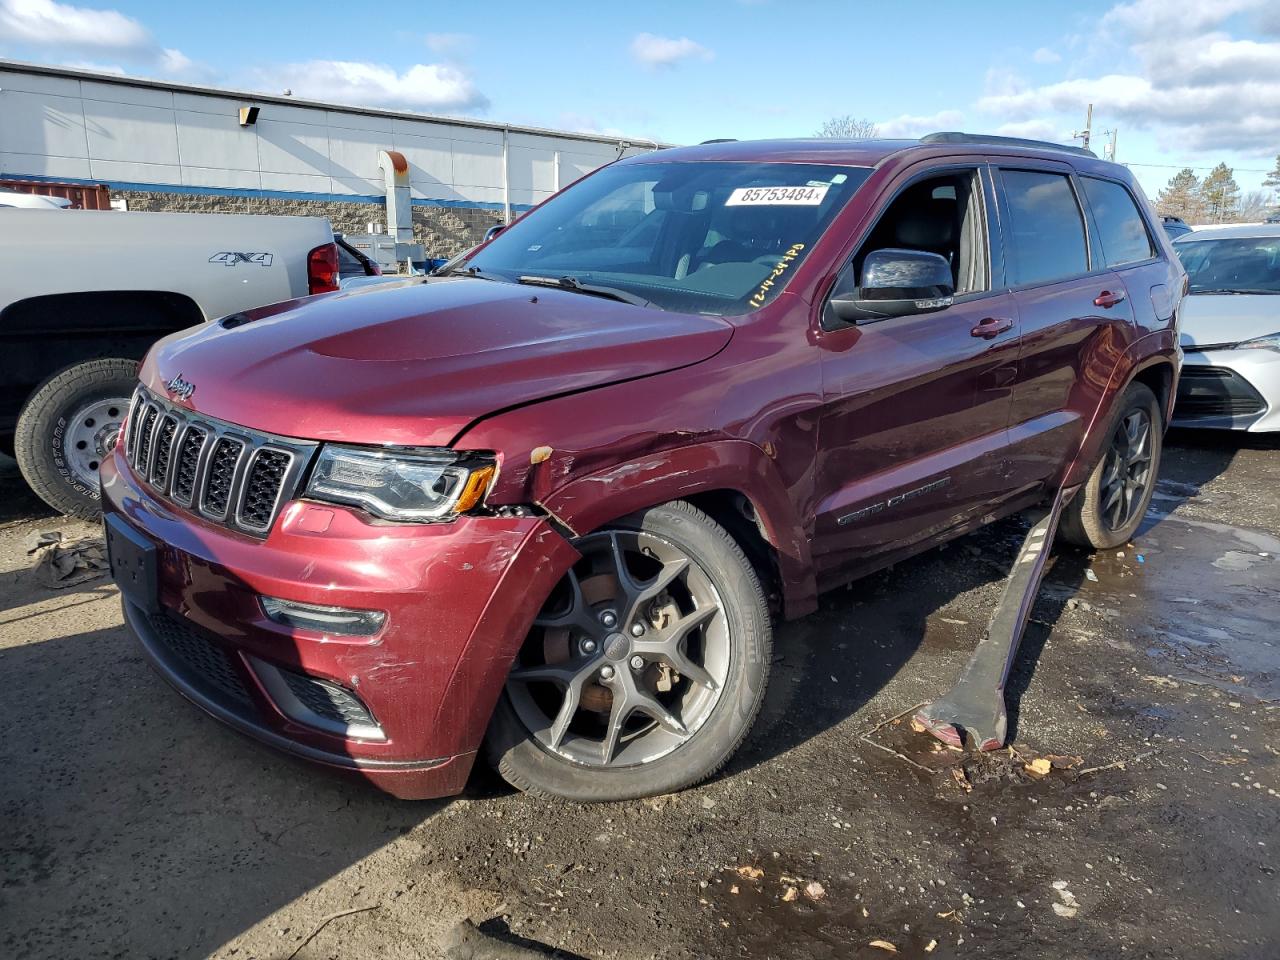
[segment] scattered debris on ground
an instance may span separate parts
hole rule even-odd
[[[27,553],[35,556],[35,576],[42,586],[52,589],[64,589],[96,579],[105,575],[109,568],[105,542],[101,537],[86,537],[65,539],[61,531],[42,531],[29,538]]]

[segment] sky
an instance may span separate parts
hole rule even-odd
[[[1151,197],[1182,166],[1207,169],[1225,160],[1244,191],[1257,189],[1280,153],[1280,2],[1274,0],[1156,0],[1049,2],[897,0],[826,2],[822,0],[688,0],[681,2],[597,2],[369,3],[280,0],[193,2],[189,0],[0,0],[0,57],[279,94],[288,88],[297,97],[680,143],[723,137],[746,139],[813,135],[827,118],[846,115],[874,120],[884,136],[913,137],[938,129],[1005,134],[1067,142],[1084,125],[1086,104],[1094,103],[1094,148],[1100,153],[1105,131],[1118,129],[1117,160],[1130,164]]]

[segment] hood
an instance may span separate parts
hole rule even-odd
[[[144,362],[140,378],[158,395],[176,399],[164,386],[176,377],[193,387],[184,404],[205,415],[284,436],[372,444],[447,445],[471,422],[487,414],[540,399],[660,373],[708,359],[728,344],[733,327],[719,318],[668,313],[566,291],[469,278],[448,278],[395,287],[371,287],[237,315],[234,323],[213,323],[160,340]]]
[[[1280,332],[1280,295],[1238,295],[1196,294],[1186,296],[1182,302],[1180,322],[1180,343],[1185,350],[1196,346],[1232,344]]]

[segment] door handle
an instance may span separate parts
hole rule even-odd
[[[1114,291],[1104,290],[1093,301],[1094,305],[1100,307],[1109,309],[1123,302],[1126,298],[1126,294],[1121,291]]]
[[[1014,324],[1012,319],[987,317],[983,319],[976,325],[971,328],[971,336],[991,340],[1001,333],[1011,329]]]

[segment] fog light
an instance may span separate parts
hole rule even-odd
[[[267,616],[273,621],[287,626],[320,632],[356,636],[372,636],[381,628],[387,616],[383,611],[363,610],[303,603],[265,596],[259,598]]]

